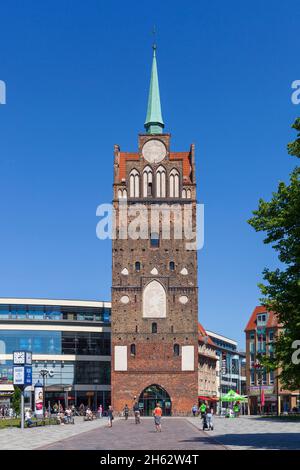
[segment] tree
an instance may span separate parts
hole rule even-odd
[[[263,272],[263,279],[267,282],[258,284],[264,297],[260,299],[263,305],[270,311],[276,312],[283,329],[275,340],[274,347],[274,353],[272,357],[263,358],[262,362],[269,369],[279,368],[281,382],[286,389],[293,390],[300,388],[300,366],[295,359],[295,347],[299,349],[300,331],[300,169],[297,165],[290,176],[290,180],[288,186],[283,182],[279,183],[278,188],[269,203],[260,198],[258,210],[253,211],[254,216],[247,222],[258,232],[266,232],[265,244],[270,244],[278,254],[282,267],[272,271],[266,268]],[[298,117],[292,126],[298,132],[296,140],[288,144],[287,148],[290,155],[300,158],[300,118]]]
[[[14,389],[14,393],[12,397],[12,407],[16,414],[16,415],[20,415],[21,411],[21,391],[19,387],[15,387]]]

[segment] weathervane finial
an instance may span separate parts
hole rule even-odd
[[[152,47],[154,51],[154,53],[157,47],[156,42],[156,29],[154,24],[152,32],[153,36],[153,42]]]
[[[153,42],[152,46],[153,52],[152,64],[150,84],[146,120],[144,126],[148,134],[162,134],[164,126],[164,123],[162,118],[160,98],[159,88],[157,67],[156,54],[156,30],[154,25],[152,32],[153,36]]]

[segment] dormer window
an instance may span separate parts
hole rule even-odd
[[[257,317],[257,325],[262,325],[266,324],[267,320],[267,313],[261,313],[263,314],[258,314]]]

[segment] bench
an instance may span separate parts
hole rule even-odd
[[[50,417],[52,418],[37,417],[33,417],[32,419],[31,417],[32,424],[29,426],[27,421],[24,422],[24,427],[29,427],[45,426],[46,424],[50,425],[51,424],[59,424],[58,420],[56,418]]]
[[[86,421],[91,421],[97,419],[97,417],[95,413],[93,413],[92,416],[83,416],[83,420]]]

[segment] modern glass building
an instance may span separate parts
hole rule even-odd
[[[60,402],[64,406],[71,404],[78,406],[82,403],[95,409],[100,403],[106,408],[110,404],[111,396],[111,359],[110,318],[111,306],[110,302],[66,300],[0,298],[0,404],[8,403],[13,392],[12,353],[16,350],[28,350],[33,352],[33,385],[38,381],[43,382],[41,370],[45,368],[48,372],[45,382],[45,389],[46,405]],[[25,397],[27,404],[32,405],[33,386],[26,389]]]
[[[226,394],[232,389],[242,395],[246,395],[246,377],[245,370],[246,356],[244,352],[238,351],[238,345],[236,341],[219,334],[206,330],[207,334],[214,344],[216,348],[216,352],[219,359],[218,374],[218,396],[220,397]]]

